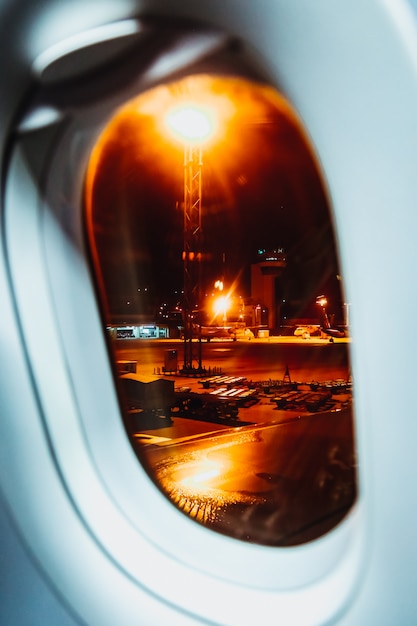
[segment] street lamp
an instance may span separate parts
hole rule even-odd
[[[225,326],[227,321],[227,312],[230,306],[230,298],[228,294],[224,296],[220,296],[215,300],[214,305],[214,311],[216,316],[221,315],[222,317],[223,326]]]
[[[188,104],[182,104],[170,110],[166,116],[165,121],[167,126],[170,130],[181,142],[185,142],[189,144],[201,144],[214,135],[216,127],[215,119],[211,110],[200,105]]]
[[[165,119],[165,123],[174,136],[182,142],[184,149],[184,242],[182,256],[183,260],[184,278],[184,373],[194,371],[194,360],[198,361],[197,372],[203,373],[202,358],[200,295],[201,287],[201,242],[202,228],[201,221],[202,199],[203,145],[212,136],[215,131],[214,117],[211,111],[203,106],[191,104],[182,104],[171,109]],[[198,329],[197,355],[194,354],[193,338],[195,324]],[[197,308],[198,319],[194,320],[194,312]]]
[[[225,326],[227,321],[227,312],[230,306],[230,292],[223,296],[223,291],[224,285],[222,280],[217,280],[214,285],[215,289],[219,289],[218,290],[220,294],[214,301],[213,307],[214,313],[216,317],[222,314],[223,327]]]

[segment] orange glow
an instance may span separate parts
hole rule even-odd
[[[158,86],[137,96],[118,109],[100,135],[91,153],[85,184],[85,196],[87,227],[91,240],[91,250],[95,266],[100,266],[94,231],[95,211],[99,205],[94,195],[103,185],[118,186],[122,204],[127,207],[130,203],[124,193],[133,178],[140,182],[150,165],[154,179],[160,181],[159,189],[176,186],[182,177],[184,138],[175,140],[173,133],[168,130],[166,122],[169,113],[182,111],[192,105],[195,111],[205,112],[210,117],[210,133],[205,137],[204,146],[205,163],[209,166],[212,179],[225,206],[233,212],[235,220],[239,219],[233,181],[228,173],[243,159],[262,153],[261,136],[257,131],[268,127],[269,123],[282,124],[285,129],[289,122],[300,129],[300,124],[288,102],[271,87],[239,78],[213,76],[201,74],[190,76],[175,82]],[[242,133],[236,130],[249,127],[257,130],[251,137],[251,146],[242,141]],[[107,175],[103,174],[105,164],[109,162],[108,154],[118,155]],[[138,195],[138,212],[146,209]],[[107,291],[103,282],[99,289],[105,299]],[[248,184],[247,180],[242,173],[239,184]],[[98,282],[105,278],[99,275]]]
[[[311,307],[311,295],[327,290],[333,302],[333,289],[322,279],[323,259],[329,259],[325,277],[340,270],[333,267],[334,244],[323,237],[330,232],[327,198],[310,143],[290,103],[270,86],[241,78],[199,74],[150,89],[115,110],[91,151],[85,182],[85,214],[87,235],[103,321],[111,339],[111,351],[125,430],[144,469],[178,508],[197,521],[234,538],[270,546],[310,541],[316,525],[318,535],[353,503],[355,495],[348,353],[314,348],[312,359],[294,352],[293,380],[311,380],[346,379],[346,397],[328,401],[327,383],[311,403],[325,413],[311,416],[305,398],[311,398],[309,383],[302,383],[293,404],[278,398],[294,385],[287,386],[288,356],[275,332],[294,306],[277,297],[280,293],[294,297],[297,313],[305,304],[328,323],[323,294],[315,302],[324,308]],[[256,251],[274,249],[284,243],[289,246],[293,261],[281,276],[263,265]],[[231,382],[196,385],[194,363],[189,370],[188,348],[193,341],[192,361],[204,354],[203,365],[210,379],[223,369]],[[131,398],[123,375],[133,364],[138,376],[138,388]],[[144,391],[144,381],[164,383],[160,393]],[[258,328],[267,329],[268,342],[253,341]],[[191,221],[187,202],[192,194],[196,210]],[[329,458],[329,449],[340,451],[340,458]],[[202,347],[202,338],[220,343]],[[184,349],[184,368],[176,359]]]
[[[271,108],[282,112],[287,119],[298,125],[295,115],[288,102],[271,87],[247,81],[239,78],[224,78],[206,75],[195,75],[183,79],[177,82],[156,87],[138,96],[116,111],[100,136],[92,152],[87,174],[86,189],[87,215],[92,202],[91,194],[103,155],[110,145],[118,145],[122,159],[125,148],[131,149],[132,141],[136,136],[138,154],[146,153],[149,161],[155,162],[155,171],[174,171],[180,161],[178,152],[183,150],[184,136],[175,141],[172,126],[167,124],[167,118],[172,120],[172,115],[180,115],[178,120],[184,122],[188,112],[188,134],[200,134],[196,141],[204,140],[205,151],[210,150],[213,158],[218,164],[218,178],[227,194],[227,181],[222,181],[224,163],[238,161],[247,146],[242,146],[241,137],[229,126],[237,122],[260,127],[270,122],[269,116]],[[206,131],[198,131],[197,117],[201,121],[203,114],[206,119]]]
[[[138,110],[141,114],[154,116],[158,133],[162,138],[167,137],[171,139],[173,135],[182,143],[186,140],[190,142],[198,142],[202,141],[206,144],[212,140],[217,139],[226,132],[228,123],[235,115],[237,111],[237,104],[227,80],[202,75],[189,77],[171,85],[165,85],[157,88],[140,97],[137,102]]]
[[[221,314],[225,317],[228,310],[229,310],[230,306],[230,297],[231,296],[227,295],[225,296],[221,296],[215,299],[213,305],[213,310],[216,316],[217,315],[221,315]]]
[[[201,143],[213,136],[217,128],[216,119],[212,110],[191,104],[178,106],[169,112],[165,117],[165,123],[169,130],[178,138],[188,143]]]

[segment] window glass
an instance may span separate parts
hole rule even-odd
[[[105,330],[111,349],[126,432],[137,455],[158,487],[187,515],[218,532],[243,540],[271,546],[294,545],[315,539],[335,526],[348,512],[356,497],[356,480],[352,390],[349,350],[349,305],[345,300],[328,196],[319,165],[297,115],[285,98],[270,86],[237,78],[196,75],[145,92],[116,112],[93,148],[87,173],[85,198],[87,231]]]

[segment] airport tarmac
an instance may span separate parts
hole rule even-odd
[[[314,393],[310,386],[312,382],[319,383],[323,389],[333,381],[350,382],[349,347],[350,339],[335,339],[333,343],[325,339],[283,336],[241,341],[214,340],[203,345],[204,363],[207,367],[207,376],[185,376],[181,374],[182,341],[119,340],[115,343],[117,359],[133,363],[137,374],[149,381],[163,379],[173,381],[175,391],[187,391],[193,394],[217,394],[220,387],[224,387],[232,393],[234,388],[249,386],[249,382],[257,388],[251,401],[238,403],[238,414],[232,419],[226,417],[213,419],[213,414],[204,416],[204,411],[190,412],[186,416],[177,408],[172,411],[171,424],[163,418],[142,421],[136,420],[138,431],[149,435],[174,439],[246,425],[279,423],[307,414],[306,405],[295,397],[292,402],[280,403],[275,400],[283,390],[280,385],[295,384],[299,396]],[[352,404],[352,389],[334,388],[328,401],[322,409],[336,411]],[[203,381],[209,377],[209,371],[211,376],[215,374],[246,379],[245,383],[210,384],[210,388],[204,388]],[[175,350],[178,357],[178,371],[165,373],[163,368],[165,352]],[[221,402],[232,402],[232,399],[221,398]]]
[[[186,416],[174,408],[170,424],[165,418],[155,418],[150,427],[140,428],[140,432],[146,433],[153,436],[175,439],[211,432],[244,426],[281,423],[298,418],[302,416],[326,411],[339,411],[352,406],[352,387],[346,388],[342,386],[342,380],[338,381],[322,381],[321,393],[328,398],[314,411],[308,410],[307,403],[317,395],[317,391],[311,389],[310,385],[304,383],[296,384],[297,390],[290,390],[289,386],[276,387],[272,386],[257,389],[249,402],[237,403],[237,413],[236,417],[213,418],[212,416],[205,419],[198,414]],[[181,377],[180,386],[176,385],[175,390],[185,389],[202,397],[211,391],[216,392],[215,385],[208,390],[204,389],[201,381],[194,378]],[[325,389],[330,387],[332,382],[336,383],[333,387],[333,393]],[[292,395],[288,402],[284,402],[286,394]],[[341,386],[339,390],[337,383]],[[282,403],[286,405],[283,409]]]

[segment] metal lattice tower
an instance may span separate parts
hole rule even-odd
[[[201,315],[200,307],[201,303],[200,293],[201,289],[201,238],[202,234],[201,221],[202,187],[202,146],[188,144],[184,148],[184,235],[183,258],[184,280],[184,372],[193,371],[202,372]],[[197,342],[192,341],[197,331]]]

